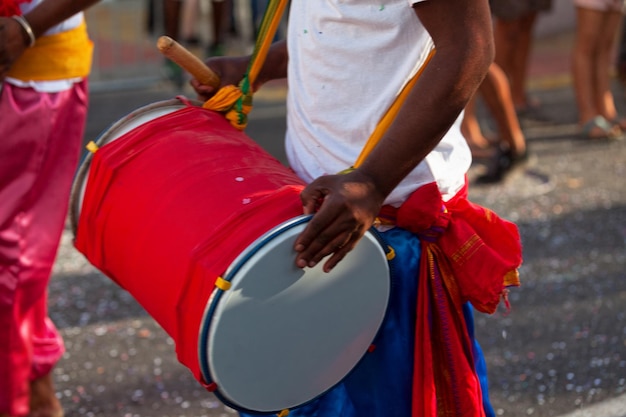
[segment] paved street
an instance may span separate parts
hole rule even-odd
[[[567,82],[534,84],[534,92],[542,101],[551,122],[523,122],[532,155],[528,164],[512,173],[502,185],[472,186],[470,198],[518,224],[523,238],[525,263],[522,268],[522,287],[511,291],[512,312],[500,311],[491,316],[477,315],[477,333],[486,355],[490,377],[491,398],[499,416],[512,417],[626,417],[626,186],[626,142],[585,141],[576,136],[576,114],[571,88]],[[50,314],[65,336],[67,353],[55,371],[58,391],[68,416],[129,417],[218,417],[235,415],[201,387],[175,358],[173,342],[131,297],[88,264],[71,246],[72,235],[67,229],[50,286]],[[173,97],[178,93],[163,84],[146,89],[94,92],[86,137],[90,141],[111,123],[140,106]],[[247,133],[283,161],[284,105],[273,98],[258,100]],[[620,108],[626,110],[623,87],[614,85]],[[473,166],[470,179],[481,171],[480,165]]]

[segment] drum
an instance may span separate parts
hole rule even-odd
[[[245,412],[274,413],[298,407],[314,399],[342,381],[368,351],[386,313],[391,283],[387,257],[376,231],[371,230],[331,273],[324,273],[320,267],[300,269],[295,266],[294,242],[311,217],[303,215],[299,194],[304,185],[299,178],[246,135],[230,126],[223,116],[182,98],[152,104],[137,110],[108,128],[96,142],[97,148],[83,160],[73,185],[70,213],[76,248],[96,267],[130,293],[175,341],[178,360],[190,369],[198,381],[230,407]]]

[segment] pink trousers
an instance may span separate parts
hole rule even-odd
[[[0,93],[0,407],[0,413],[7,413],[12,416],[23,416],[29,413],[29,382],[48,373],[64,352],[63,340],[48,317],[47,308],[47,287],[66,218],[72,181],[77,165],[83,136],[87,110],[87,81],[82,81],[69,90],[56,93],[41,93],[29,88],[19,88],[5,83]]]

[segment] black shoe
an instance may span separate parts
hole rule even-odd
[[[526,149],[522,155],[514,155],[512,150],[508,148],[504,150],[502,147],[498,147],[495,157],[491,160],[487,166],[487,172],[476,179],[476,183],[481,184],[491,184],[501,182],[507,174],[511,172],[514,167],[524,164],[528,159],[528,149]]]

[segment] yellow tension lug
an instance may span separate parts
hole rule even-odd
[[[89,152],[94,153],[97,151],[98,151],[99,147],[94,141],[90,141],[86,146],[86,148]]]
[[[220,289],[224,291],[226,291],[230,289],[231,285],[231,283],[221,277],[218,277],[215,283],[215,286]]]

